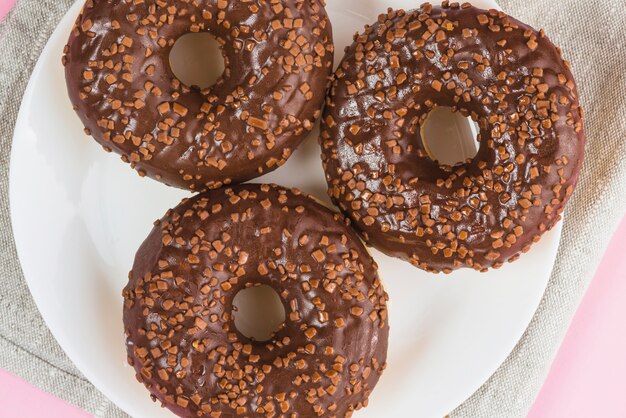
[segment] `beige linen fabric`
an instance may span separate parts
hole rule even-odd
[[[584,293],[614,229],[626,210],[626,131],[626,43],[623,38],[623,30],[626,26],[626,3],[622,0],[595,2],[580,0],[501,0],[502,9],[536,27],[543,27],[554,42],[562,47],[573,66],[586,115],[587,153],[585,169],[578,189],[569,207],[559,254],[548,289],[530,326],[510,356],[488,381],[469,400],[452,412],[452,417],[524,417],[540,388],[579,301]],[[100,417],[126,417],[84,378],[58,346],[45,325],[28,292],[17,258],[10,225],[8,194],[8,166],[13,130],[22,95],[33,67],[48,37],[71,4],[71,0],[18,0],[16,7],[0,25],[0,192],[0,355],[0,366],[38,386]]]

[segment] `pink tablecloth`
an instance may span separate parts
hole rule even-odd
[[[626,218],[616,234],[565,339],[547,380],[528,418],[560,417],[583,418],[594,416],[626,417],[626,406],[624,396],[626,369],[626,321],[626,258],[623,253],[626,246]],[[44,392],[37,389],[6,372],[0,370],[0,418],[87,418],[89,415]],[[8,11],[15,0],[0,0],[0,20]]]

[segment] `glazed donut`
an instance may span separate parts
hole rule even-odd
[[[125,301],[123,314],[129,363],[135,368],[137,377],[162,404],[181,417],[311,417],[315,416],[346,417],[365,405],[385,366],[388,336],[387,296],[378,277],[376,265],[360,240],[340,214],[332,212],[297,190],[288,190],[275,185],[243,185],[203,193],[182,203],[159,221],[138,251],[128,284],[123,292]],[[269,341],[259,342],[246,338],[236,329],[232,313],[234,297],[241,289],[267,284],[279,294],[286,312],[286,321]]]
[[[320,139],[322,157],[331,198],[352,221],[368,242],[389,255],[400,257],[427,271],[448,272],[463,267],[485,270],[515,259],[555,225],[576,185],[583,159],[584,135],[582,116],[576,86],[567,62],[542,31],[537,31],[500,11],[479,9],[468,4],[444,2],[440,8],[426,3],[414,11],[390,10],[354,39],[336,73],[327,102]],[[447,105],[478,122],[480,129],[478,154],[472,159],[453,167],[440,165],[429,157],[419,130],[433,108]]]
[[[108,151],[116,152],[143,176],[148,176],[172,186],[197,191],[245,181],[275,169],[285,162],[319,118],[332,69],[333,55],[332,29],[322,0],[200,0],[196,1],[170,0],[87,0],[70,36],[63,59],[69,96],[88,133]],[[186,85],[176,78],[169,65],[169,54],[176,40],[187,33],[207,31],[220,42],[226,70],[214,86],[204,89]]]

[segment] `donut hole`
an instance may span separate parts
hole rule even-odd
[[[173,73],[179,80],[188,86],[195,86],[203,89],[214,85],[224,72],[225,66],[224,59],[220,45],[214,36],[206,32],[199,32],[185,34],[178,39],[173,46],[169,56],[170,66]]]
[[[235,296],[233,302],[233,315],[235,326],[240,333],[251,340],[258,341],[269,341],[280,330],[285,321],[285,310],[281,299],[277,292],[271,287],[266,285],[261,285],[244,289],[238,292]]]
[[[478,145],[477,138],[479,130],[477,124],[470,117],[466,117],[449,107],[439,106],[430,111],[420,128],[420,132],[423,145],[430,158],[441,165],[453,166],[473,158],[478,153]]]

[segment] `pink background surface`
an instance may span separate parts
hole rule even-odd
[[[576,418],[599,417],[626,417],[626,250],[626,218],[624,218],[611,243],[581,305],[576,314],[547,379],[528,418],[561,417]]]
[[[0,369],[0,417],[5,418],[89,418],[90,415],[30,385],[18,378]]]
[[[616,417],[626,417],[626,398],[624,394],[626,387],[626,318],[626,259],[623,252],[626,247],[626,217],[612,240],[592,283],[574,319],[542,390],[528,418],[562,417],[575,418],[585,418],[593,416]],[[28,384],[7,372],[0,370],[0,418],[86,418],[90,415]],[[8,11],[15,0],[0,0],[0,20]]]
[[[0,21],[13,5],[15,2],[15,0],[0,0]]]

